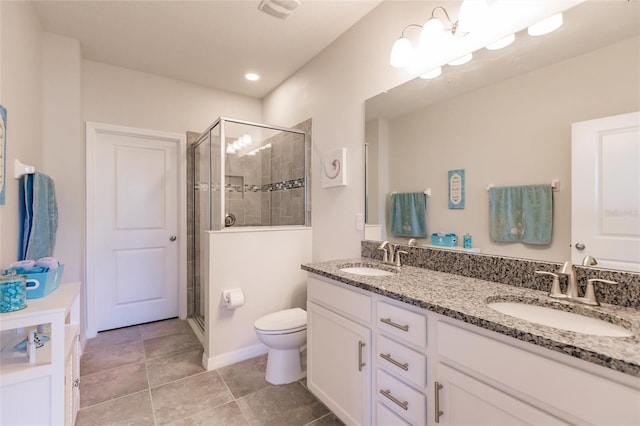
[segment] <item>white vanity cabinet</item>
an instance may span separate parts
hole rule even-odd
[[[436,340],[436,370],[434,380],[443,386],[438,392],[440,417],[438,422],[446,425],[465,424],[472,418],[475,424],[582,424],[605,425],[640,425],[640,379],[569,357],[454,320],[440,318],[434,314]],[[474,411],[473,417],[469,419],[467,410]]]
[[[16,426],[21,425],[73,425],[78,407],[78,391],[79,365],[78,342],[80,313],[79,308],[79,297],[80,283],[65,283],[49,295],[40,299],[28,299],[26,309],[9,313],[0,314],[0,328],[2,332],[3,348],[0,354],[0,424]],[[50,340],[36,350],[35,363],[30,363],[25,352],[17,351],[14,346],[21,338],[19,333],[45,324],[51,324]]]
[[[371,302],[369,296],[331,284],[311,276],[308,279],[308,289],[307,384],[309,389],[333,412],[348,425],[371,425],[371,332],[369,327],[371,315]]]
[[[369,293],[329,279],[309,274],[308,368],[308,388],[346,424],[401,425],[557,425],[564,424],[597,425],[640,425],[640,378],[578,359],[373,293]],[[358,355],[362,355],[362,371],[358,371]],[[366,346],[359,352],[361,342]]]

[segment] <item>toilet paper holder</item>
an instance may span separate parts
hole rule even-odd
[[[228,309],[234,309],[244,305],[245,300],[243,291],[239,288],[231,289],[223,290],[222,294],[223,302]]]

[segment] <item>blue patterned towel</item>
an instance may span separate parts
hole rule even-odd
[[[426,210],[426,197],[424,193],[404,193],[391,195],[390,218],[390,223],[391,231],[395,236],[412,237],[427,237]]]
[[[545,245],[551,243],[553,214],[552,187],[548,185],[534,185],[490,188],[489,192],[490,204],[489,223],[491,240],[495,242],[519,242],[528,244]]]

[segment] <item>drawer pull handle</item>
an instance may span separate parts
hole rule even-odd
[[[439,392],[443,387],[443,385],[436,381],[434,384],[435,390],[434,388],[435,417],[435,423],[439,423],[440,418],[444,413],[440,409],[440,397]]]
[[[384,323],[399,329],[403,331],[408,332],[409,328],[409,325],[401,325],[392,321],[391,318],[381,318],[380,321]]]
[[[381,389],[380,392],[381,394],[405,410],[408,410],[408,405],[409,405],[408,401],[404,401],[404,402],[399,400],[392,395],[390,390],[385,390]]]
[[[360,341],[358,343],[358,371],[362,371],[362,368],[367,364],[363,362],[363,349],[366,345],[364,342]]]
[[[386,354],[382,353],[380,353],[380,357],[391,363],[396,366],[404,370],[404,371],[408,371],[408,367],[409,367],[408,363],[401,363],[398,361],[392,358],[390,353]]]

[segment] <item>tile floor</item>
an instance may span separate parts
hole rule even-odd
[[[201,367],[202,347],[186,321],[172,319],[100,333],[97,337],[88,341],[81,362],[80,408],[76,425],[210,425],[214,426],[239,425],[305,425],[314,426],[343,425],[340,421],[305,388],[306,380],[286,385],[274,386],[265,381],[266,355],[208,372]]]

